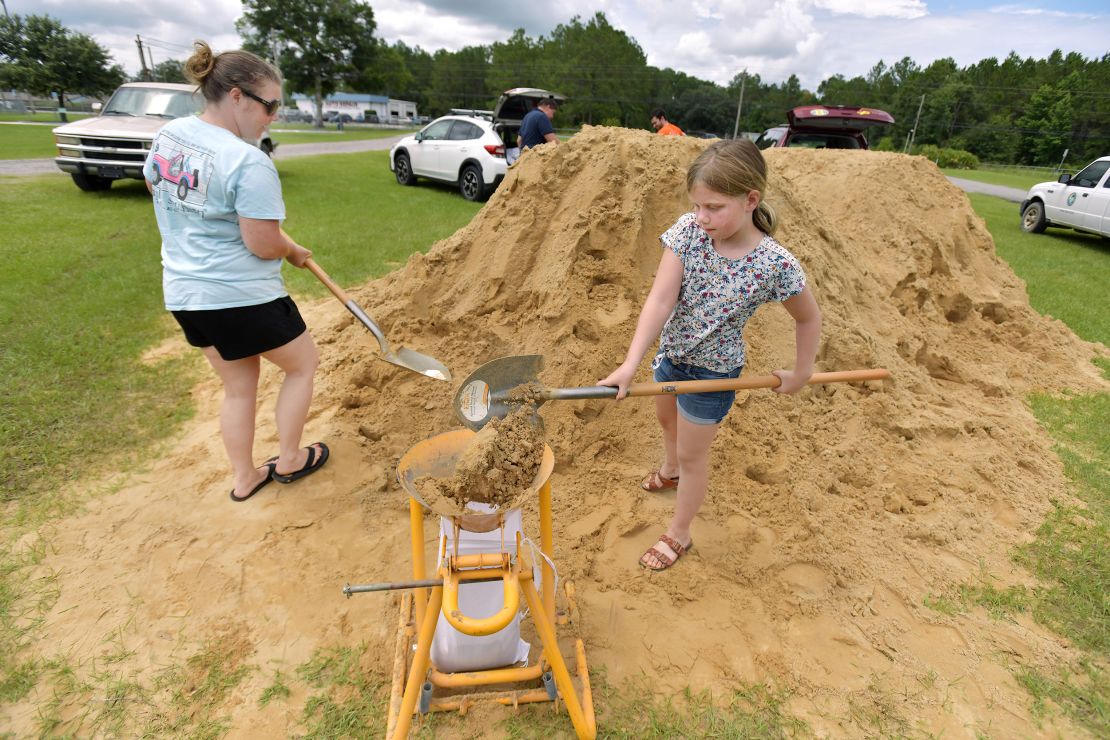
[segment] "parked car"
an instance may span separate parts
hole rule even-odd
[[[390,149],[389,165],[400,185],[414,185],[419,177],[457,184],[462,197],[471,201],[485,200],[506,175],[505,147],[489,120],[457,115],[448,115],[435,120],[415,134],[403,138]]]
[[[501,95],[494,110],[452,109],[451,114],[436,119],[415,134],[402,139],[390,150],[389,165],[401,185],[414,185],[419,177],[456,184],[464,198],[473,201],[486,199],[502,181],[507,171],[506,147],[515,147],[521,119],[540,100],[551,97],[563,102],[566,96],[534,88],[514,88]]]
[[[1042,233],[1048,226],[1072,228],[1076,230],[1110,237],[1110,156],[1097,159],[1073,176],[1067,173],[1061,174],[1057,180],[1034,185],[1021,205],[1021,229],[1028,233]]]
[[[894,123],[894,119],[889,113],[875,108],[815,105],[797,107],[787,113],[788,123],[765,130],[755,141],[760,150],[775,147],[793,147],[843,149],[869,149],[865,131]]]
[[[98,115],[52,129],[58,152],[55,162],[62,171],[70,173],[76,185],[84,191],[106,191],[116,179],[143,179],[142,169],[156,132],[169,120],[196,114],[203,110],[203,98],[193,85],[173,83],[140,83],[125,83],[116,90]],[[267,131],[257,145],[268,154],[272,154],[276,146]]]

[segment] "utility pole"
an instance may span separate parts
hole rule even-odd
[[[276,32],[271,31],[270,39],[271,45],[271,60],[274,68],[278,70],[280,81],[283,114],[284,116],[285,79],[282,75],[278,61],[279,55],[279,44]]]
[[[904,149],[904,153],[908,153],[911,149],[914,141],[922,110],[926,95],[922,94],[919,104],[919,107],[916,116],[914,125],[907,139],[906,144]]]
[[[7,8],[5,0],[0,0],[0,4],[4,5],[3,6],[4,12],[6,17],[10,18],[10,14]]]
[[[737,138],[738,134],[739,123],[745,90],[746,78],[746,68],[741,75],[741,86],[736,117],[734,126],[733,139]]]
[[[152,48],[149,44],[145,46],[149,60],[150,76],[150,80],[154,81],[155,66],[154,64],[152,52]]]
[[[136,33],[136,42],[140,58],[141,74],[143,79],[149,81],[151,78],[147,65],[142,42],[140,36]]]

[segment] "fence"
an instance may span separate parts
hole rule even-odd
[[[9,113],[32,114],[40,112],[53,113],[58,112],[58,103],[56,99],[49,97],[39,97],[13,91],[0,91],[0,111]],[[93,111],[92,104],[97,101],[91,98],[82,97],[76,100],[67,100],[65,106],[66,112],[89,113]]]

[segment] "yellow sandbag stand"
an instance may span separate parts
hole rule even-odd
[[[436,577],[442,584],[404,592],[398,629],[387,731],[389,740],[407,739],[419,700],[421,711],[466,711],[477,702],[490,702],[514,706],[524,703],[563,700],[578,738],[595,739],[596,727],[583,642],[576,638],[576,672],[581,688],[581,699],[557,643],[554,572],[550,564],[553,554],[551,475],[555,456],[545,444],[543,462],[530,491],[539,494],[539,519],[542,553],[542,599],[533,581],[533,562],[521,545],[520,533],[511,545],[516,557],[505,546],[503,514],[473,515],[448,514],[455,526],[454,553],[446,552],[446,536],[440,540],[440,565]],[[449,624],[467,635],[486,636],[505,628],[517,615],[522,594],[543,646],[542,660],[534,666],[501,668],[461,673],[442,673],[431,663],[430,652],[440,610]],[[413,576],[418,582],[426,578],[424,543],[424,505],[413,483],[420,476],[446,477],[453,474],[458,457],[475,433],[467,428],[434,436],[414,446],[399,460],[397,476],[409,496]],[[502,580],[504,585],[504,604],[498,612],[486,618],[471,618],[461,612],[458,605],[460,582]],[[500,551],[458,555],[459,530],[490,531],[498,525],[502,533]],[[495,690],[434,698],[434,688],[469,688],[537,681],[537,688]]]

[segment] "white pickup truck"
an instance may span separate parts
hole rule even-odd
[[[1061,174],[1057,181],[1041,183],[1034,185],[1021,205],[1021,229],[1029,233],[1042,233],[1048,226],[1065,227],[1110,237],[1110,156],[1097,159],[1075,175]]]
[[[156,132],[170,120],[199,113],[203,108],[203,98],[193,85],[174,83],[154,83],[138,82],[124,84],[115,91],[99,115],[61,126],[53,130],[58,152],[55,162],[62,171],[70,173],[76,185],[84,191],[107,190],[116,179],[143,179],[142,168]],[[267,131],[257,144],[268,155],[277,147]]]

